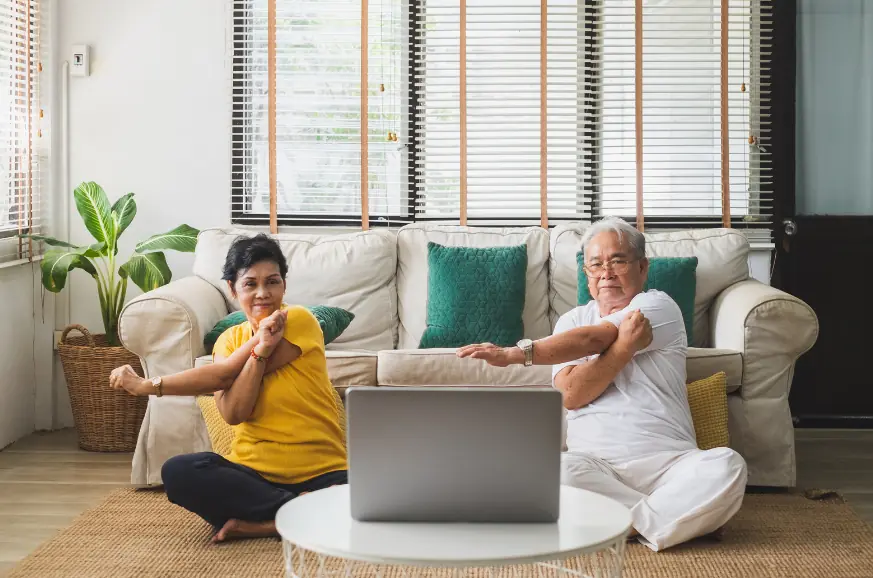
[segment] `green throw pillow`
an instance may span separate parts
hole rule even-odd
[[[453,348],[473,343],[488,342],[503,346],[513,345],[523,337],[522,313],[524,308],[526,285],[527,245],[493,248],[447,247],[430,242],[428,246],[428,272],[427,325],[419,345],[420,348]]]
[[[694,304],[696,291],[696,270],[698,263],[698,257],[650,257],[649,262],[649,269],[647,281],[643,289],[645,291],[652,289],[659,290],[669,295],[678,305],[682,313],[687,335],[687,342],[692,344],[693,338]],[[586,276],[582,268],[584,261],[583,255],[581,251],[577,255],[578,287],[578,305],[586,305],[591,299]]]
[[[355,317],[352,313],[340,308],[318,305],[308,307],[320,324],[324,337],[325,345],[329,344],[341,335],[350,324]],[[228,315],[217,323],[204,337],[204,345],[207,352],[211,354],[218,338],[225,330],[243,323],[248,319],[241,310]]]

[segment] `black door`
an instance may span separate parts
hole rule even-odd
[[[815,347],[798,361],[789,400],[798,425],[806,427],[873,427],[873,283],[873,76],[873,38],[868,37],[873,29],[873,2],[848,2],[841,0],[774,1],[773,124],[776,248],[773,284],[809,303],[819,317],[820,333]]]

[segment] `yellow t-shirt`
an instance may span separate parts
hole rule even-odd
[[[339,412],[328,376],[323,336],[319,323],[312,313],[304,307],[282,305],[288,312],[284,338],[301,349],[302,354],[291,363],[265,376],[252,414],[248,420],[234,427],[234,438],[228,460],[254,469],[269,481],[285,484],[299,483],[329,472],[347,469],[347,456],[339,423]],[[214,347],[215,354],[227,357],[251,338],[253,332],[250,322],[227,329],[219,338]]]

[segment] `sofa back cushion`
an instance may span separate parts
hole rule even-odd
[[[747,238],[741,232],[730,229],[696,229],[675,232],[646,234],[646,252],[648,257],[697,257],[696,290],[694,305],[693,340],[689,345],[697,347],[706,347],[710,345],[709,310],[713,300],[724,289],[749,277],[748,257],[749,245]],[[550,240],[551,305],[553,326],[559,316],[576,307],[578,285],[576,255],[581,246],[581,240],[586,224],[575,223],[556,227],[552,232]]]
[[[288,262],[287,288],[285,295],[285,303],[305,306],[326,305],[342,308],[354,314],[355,318],[344,332],[330,345],[330,349],[359,349],[376,351],[395,347],[397,331],[397,303],[395,279],[397,256],[395,234],[389,231],[375,230],[345,234],[318,235],[281,233],[273,236],[279,243]],[[200,232],[193,269],[194,274],[215,285],[225,295],[230,312],[239,309],[221,276],[228,249],[235,238],[241,235],[254,235],[251,231],[235,229],[208,229]]]
[[[525,244],[527,248],[527,263],[525,284],[525,301],[522,316],[525,337],[536,339],[550,335],[548,291],[548,269],[549,249],[548,232],[540,227],[520,228],[487,228],[440,225],[412,224],[401,228],[397,234],[397,248],[398,256],[397,279],[399,325],[399,349],[417,349],[426,327],[428,290],[428,243],[432,242],[446,247],[505,247]]]

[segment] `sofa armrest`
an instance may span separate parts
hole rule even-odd
[[[195,358],[204,354],[203,338],[208,331],[228,313],[227,304],[221,292],[207,281],[195,276],[189,276],[144,294],[132,300],[123,308],[119,321],[119,337],[124,347],[140,357],[146,376],[165,375],[193,367]]]
[[[819,333],[818,319],[813,310],[801,300],[780,290],[754,280],[747,280],[732,285],[717,296],[710,314],[713,347],[741,351],[743,358],[742,383],[738,395],[729,397],[730,412],[731,445],[747,459],[750,485],[793,486],[795,479],[794,443],[793,425],[788,400],[796,360],[814,345]]]

